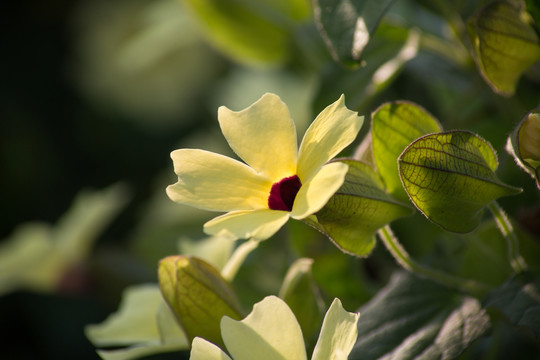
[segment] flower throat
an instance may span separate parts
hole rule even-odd
[[[268,199],[268,205],[270,209],[274,210],[291,211],[297,194],[302,185],[300,180],[297,175],[292,175],[294,176],[287,177],[273,184]]]

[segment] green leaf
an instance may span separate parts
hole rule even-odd
[[[498,161],[495,153],[490,144],[476,134],[466,131],[451,131],[427,135],[416,140],[405,149],[398,159],[398,167],[403,185],[413,203],[426,217],[446,230],[463,233],[471,231],[479,224],[484,207],[492,201],[500,197],[520,193],[521,189],[512,187],[501,182],[494,173],[498,165]]]
[[[514,93],[518,81],[522,74],[540,58],[540,46],[538,36],[533,28],[525,21],[521,10],[509,2],[496,1],[483,8],[478,14],[468,21],[468,32],[474,51],[474,57],[482,75],[495,92],[508,96]]]
[[[133,359],[153,354],[176,351],[189,348],[187,338],[176,321],[171,311],[164,302],[157,284],[144,284],[129,287],[124,291],[121,303],[117,312],[111,315],[102,324],[88,325],[85,329],[86,335],[93,344],[98,347],[111,347],[127,346],[119,349],[109,350],[101,349],[97,351],[104,360],[116,360]]]
[[[514,156],[514,158],[518,165],[528,173],[535,179],[538,189],[540,189],[540,108],[533,110],[526,115],[508,138],[507,147],[507,151]]]
[[[482,283],[495,287],[499,286],[509,278],[514,272],[510,264],[508,257],[508,242],[503,236],[494,219],[483,220],[480,225],[474,232],[461,236],[454,234],[448,234],[452,239],[452,244],[456,244],[459,251],[452,253],[452,262],[455,267],[454,274],[462,278],[474,279]],[[530,268],[538,268],[540,261],[540,244],[527,232],[522,230],[516,223],[514,227],[519,244],[519,251]]]
[[[538,274],[528,273],[523,273],[511,279],[490,294],[485,301],[485,307],[491,309],[497,309],[502,312],[507,319],[514,325],[524,329],[538,339],[540,339],[540,279]]]
[[[525,0],[526,5],[526,9],[533,19],[537,29],[538,30],[540,26],[540,4],[535,0]]]
[[[307,222],[324,233],[343,251],[359,256],[368,256],[375,244],[375,234],[377,230],[397,218],[409,215],[413,212],[408,205],[400,203],[385,192],[382,182],[376,173],[368,164],[354,160],[341,160],[350,167],[342,186],[319,212],[315,214],[317,221]]]
[[[0,242],[0,294],[20,289],[43,292],[52,292],[63,286],[65,291],[69,291],[72,284],[68,281],[63,283],[70,271],[87,257],[99,235],[109,224],[126,202],[127,198],[124,187],[118,186],[112,186],[104,190],[98,191],[84,191],[77,195],[70,208],[62,217],[54,227],[48,224],[40,223],[28,223],[20,225],[9,238]]]
[[[324,312],[324,303],[317,288],[311,272],[313,260],[306,258],[302,258],[295,261],[289,268],[283,282],[279,293],[279,297],[284,300],[294,313],[300,325],[305,340],[309,340],[312,335],[318,332]]]
[[[355,109],[360,109],[367,106],[378,94],[389,86],[408,62],[416,56],[420,45],[420,35],[418,30],[382,23],[377,31],[377,37],[373,39],[364,51],[362,67],[353,70],[342,66],[334,65],[323,73],[321,88],[316,101],[316,106],[321,109],[332,99],[338,98],[341,94],[345,94],[350,108]]]
[[[222,52],[236,61],[249,65],[279,63],[283,62],[288,55],[288,49],[291,35],[285,25],[295,21],[306,19],[309,15],[309,5],[303,0],[283,1],[267,1],[249,2],[234,0],[186,0],[182,2],[193,12],[211,43]]]
[[[88,325],[85,330],[87,337],[98,347],[130,345],[140,343],[155,341],[159,340],[159,333],[156,321],[156,315],[159,305],[163,300],[158,287],[156,284],[148,284],[129,287],[124,290],[119,308],[117,312],[109,316],[103,323],[96,325]]]
[[[373,154],[378,171],[386,186],[387,191],[396,198],[406,202],[408,198],[404,190],[399,176],[397,164],[397,158],[409,144],[419,137],[427,134],[441,131],[442,127],[434,117],[421,107],[413,103],[400,101],[384,104],[372,113],[372,124],[371,129]]]
[[[213,266],[198,258],[186,256],[169,256],[160,261],[158,272],[160,287],[164,298],[175,314],[187,336],[190,344],[195,336],[202,337],[218,345],[223,345],[220,328],[220,321],[223,316],[228,316],[235,319],[240,319],[242,313],[236,296],[230,286]]]
[[[349,358],[367,360],[389,358],[396,360],[407,359],[454,359],[489,328],[489,318],[476,299],[461,295],[455,291],[433,282],[419,278],[409,273],[400,272],[393,275],[389,284],[378,293],[373,299],[360,309],[361,316],[358,325],[358,339]]]
[[[335,60],[349,66],[355,66],[360,64],[362,53],[365,47],[369,42],[378,26],[380,20],[395,0],[384,0],[380,1],[374,0],[314,0],[315,20],[331,54]]]

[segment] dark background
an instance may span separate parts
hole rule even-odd
[[[93,259],[66,274],[75,277],[77,286],[60,286],[55,294],[42,294],[27,290],[20,290],[0,297],[0,333],[2,359],[97,359],[94,346],[83,336],[84,325],[102,322],[117,307],[121,292],[127,285],[156,280],[155,259],[141,259],[128,251],[132,232],[152,196],[157,193],[164,197],[163,184],[172,183],[175,179],[169,154],[180,141],[199,131],[209,131],[215,124],[215,107],[207,105],[215,83],[230,72],[232,64],[216,52],[210,52],[215,65],[208,79],[193,90],[189,102],[197,111],[180,110],[162,113],[127,111],[91,96],[80,82],[80,77],[93,77],[81,47],[85,45],[80,33],[81,12],[92,0],[60,0],[38,1],[5,1],[0,5],[2,54],[0,58],[0,239],[7,239],[20,224],[33,221],[43,221],[54,225],[69,208],[75,196],[83,189],[102,189],[118,182],[128,185],[130,202],[98,239]],[[362,113],[368,113],[384,101],[402,99],[417,101],[438,117],[446,128],[467,128],[487,138],[499,152],[501,163],[500,176],[504,181],[524,188],[524,193],[511,199],[502,199],[501,204],[538,236],[538,194],[531,179],[516,168],[511,158],[502,150],[508,134],[523,115],[538,103],[539,83],[523,81],[516,96],[507,100],[491,92],[471,63],[468,70],[457,76],[441,61],[428,57],[419,57],[400,75],[391,88],[369,103]],[[440,82],[458,88],[466,82],[467,92],[462,94],[454,89],[437,94],[432,72],[441,75]],[[369,260],[354,265],[372,270],[372,276],[383,282],[384,278]],[[329,72],[321,74],[324,83],[332,85],[337,71],[331,67]],[[93,18],[97,28],[113,21],[106,16]],[[178,358],[178,354],[155,356],[161,358]],[[436,62],[441,71],[425,66]],[[323,95],[321,103],[329,103]]]
[[[127,115],[104,111],[87,100],[75,84],[70,69],[74,64],[75,38],[72,15],[81,2],[72,0],[26,1],[2,1],[0,41],[2,48],[0,59],[0,239],[8,237],[20,223],[31,221],[43,221],[54,224],[68,208],[75,195],[82,189],[100,189],[121,180],[129,185],[132,196],[130,205],[121,213],[117,221],[99,238],[99,244],[108,243],[121,247],[124,238],[137,213],[137,208],[148,199],[152,181],[158,173],[170,167],[169,153],[182,135],[189,133],[190,129],[178,121],[178,125],[172,124],[165,130],[149,130],[136,124]],[[28,291],[19,291],[0,297],[0,340],[3,359],[97,359],[94,348],[83,334],[83,325],[100,322],[115,309],[121,289],[103,294],[88,274],[82,274],[86,285],[77,289],[66,289],[54,295],[38,294]],[[127,281],[132,282],[155,280],[151,269]]]

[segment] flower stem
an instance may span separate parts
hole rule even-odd
[[[528,267],[525,261],[519,253],[519,242],[511,221],[503,210],[496,201],[492,201],[488,206],[493,215],[498,227],[507,243],[507,251],[508,259],[513,270],[517,273],[523,272]]]
[[[237,247],[224,267],[221,272],[222,277],[226,280],[230,282],[234,279],[238,271],[248,255],[256,248],[258,247],[259,241],[251,239]]]
[[[406,270],[423,277],[431,279],[449,287],[455,288],[462,291],[475,295],[479,297],[489,290],[489,286],[470,279],[465,279],[457,277],[425,267],[414,260],[410,256],[399,242],[388,225],[378,230],[379,236],[388,250],[399,264]]]

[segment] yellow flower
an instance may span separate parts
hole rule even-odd
[[[341,162],[327,163],[354,140],[363,123],[363,118],[345,107],[343,96],[320,113],[306,132],[298,150],[296,130],[287,107],[276,95],[267,93],[251,106],[239,112],[232,111],[225,107],[219,107],[218,120],[222,131],[232,149],[245,163],[214,153],[197,149],[179,149],[171,153],[178,182],[167,187],[167,194],[173,201],[203,209],[228,213],[211,220],[204,225],[205,232],[212,235],[219,234],[241,238],[267,239],[280,229],[290,218],[303,219],[321,209],[342,184],[348,169],[347,165]]]
[[[195,337],[192,343],[190,360],[246,360],[250,359],[267,360],[274,359],[303,360],[307,359],[306,351],[301,329],[292,311],[284,301],[274,296],[268,296],[260,302],[254,305],[252,312],[242,321],[237,321],[225,316],[221,319],[221,332],[223,340],[231,357],[224,353],[219,347],[200,337]],[[360,314],[347,312],[342,306],[340,300],[336,298],[325,315],[317,343],[312,355],[311,360],[347,359],[357,339],[357,325]]]

